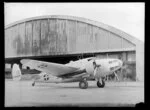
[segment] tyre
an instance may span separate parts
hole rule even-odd
[[[79,86],[81,89],[85,89],[88,88],[88,82],[84,80],[85,81],[81,81],[79,82]]]
[[[101,84],[98,80],[97,82],[97,86],[100,88],[103,88],[105,85],[105,81],[103,79]]]

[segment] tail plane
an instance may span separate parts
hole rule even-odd
[[[17,81],[21,80],[21,74],[22,76],[21,71],[21,69],[20,71],[19,65],[15,64],[13,64],[12,71],[12,77],[14,81]]]

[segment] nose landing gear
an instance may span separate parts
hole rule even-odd
[[[104,79],[99,79],[101,80],[97,81],[97,85],[99,88],[103,88],[105,86],[105,82]]]

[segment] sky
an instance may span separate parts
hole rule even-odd
[[[144,42],[145,42],[144,34],[145,10],[145,3],[140,2],[132,3],[133,2],[127,3],[102,3],[98,2],[100,3],[5,3],[4,6],[5,6],[4,10],[5,20],[5,26],[14,22],[17,21],[32,17],[50,15],[67,15],[81,17],[96,21],[101,22],[108,25],[112,26],[125,32],[135,37]]]

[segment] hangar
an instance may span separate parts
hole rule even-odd
[[[135,62],[136,66],[135,67],[135,72],[136,74],[135,79],[140,81],[144,81],[144,43],[132,36],[120,30],[108,25],[95,21],[90,20],[85,18],[71,16],[61,15],[52,15],[48,16],[42,16],[30,18],[16,22],[5,27],[5,63],[8,64],[8,63],[12,64],[15,62],[19,62],[20,59],[25,58],[51,58],[50,62],[54,59],[61,60],[61,61],[68,57],[74,58],[74,56],[79,57],[95,56],[101,58],[117,58],[121,59],[125,62]]]

